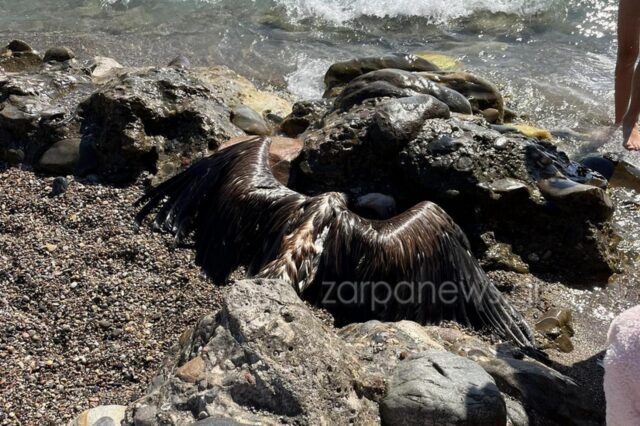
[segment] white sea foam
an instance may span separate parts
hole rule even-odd
[[[479,11],[512,13],[525,16],[551,9],[560,2],[554,0],[273,0],[278,4],[286,9],[290,17],[294,19],[317,18],[340,24],[365,16],[385,18],[417,16],[424,17],[436,23],[446,22],[450,20],[467,16]]]
[[[321,59],[310,59],[305,55],[301,55],[296,58],[296,70],[285,77],[287,83],[288,91],[298,98],[307,100],[314,99],[320,99],[324,91],[324,85],[323,78],[326,71],[332,63],[332,61]]]

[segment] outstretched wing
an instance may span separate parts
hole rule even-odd
[[[289,189],[277,181],[270,170],[269,161],[270,138],[258,138],[232,145],[196,163],[185,171],[153,189],[136,203],[143,206],[136,218],[138,223],[156,209],[155,227],[173,233],[180,241],[192,234],[195,241],[196,261],[215,282],[222,284],[238,266],[247,266],[249,274],[254,274],[276,256],[283,237],[306,201],[306,197]]]
[[[512,340],[522,346],[534,346],[532,333],[519,314],[511,308],[482,270],[469,251],[469,245],[462,231],[443,210],[431,203],[422,203],[387,221],[367,220],[349,211],[345,194],[328,193],[308,198],[287,188],[275,179],[269,165],[270,139],[262,138],[232,145],[201,161],[148,193],[139,203],[146,203],[137,217],[138,223],[157,208],[155,223],[157,227],[173,233],[180,239],[194,235],[197,261],[215,282],[223,282],[238,266],[247,266],[249,274],[287,280],[307,297],[352,320],[378,318],[388,320],[409,319],[424,323],[452,320],[477,327],[486,326],[500,336]]]
[[[365,219],[348,210],[343,198],[334,196],[332,217],[325,221],[328,231],[323,239],[323,253],[319,260],[314,280],[306,289],[307,295],[334,312],[337,316],[354,320],[365,320],[373,318],[384,320],[408,319],[423,323],[438,323],[444,320],[451,320],[478,328],[488,328],[499,336],[525,347],[535,347],[533,333],[520,314],[513,309],[486,275],[470,252],[468,240],[463,232],[441,208],[431,202],[424,202],[389,220],[379,221]]]

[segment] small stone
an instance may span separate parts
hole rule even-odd
[[[44,58],[44,62],[51,62],[53,61],[58,62],[62,62],[70,60],[75,58],[75,53],[70,49],[66,47],[55,47],[48,49],[45,53]]]
[[[92,77],[96,79],[102,79],[108,77],[113,74],[116,70],[124,68],[123,66],[115,60],[111,58],[99,56],[95,56],[91,62],[88,67]]]
[[[66,191],[68,187],[68,181],[65,177],[61,176],[54,178],[54,180],[52,186],[51,195],[54,196],[58,196],[66,192]]]
[[[500,111],[494,108],[488,108],[482,111],[483,118],[484,117],[487,121],[488,122],[493,124],[499,121],[500,117]]]
[[[189,383],[197,383],[203,376],[206,365],[203,359],[199,356],[194,358],[179,368],[176,372],[176,376],[182,380]]]
[[[246,106],[238,106],[231,111],[231,119],[234,124],[248,134],[257,135],[269,135],[271,132],[263,118],[254,110]]]
[[[168,67],[170,67],[182,69],[189,69],[191,68],[191,64],[189,60],[186,56],[180,55],[175,58],[169,62]]]
[[[58,246],[55,244],[46,244],[45,247],[46,250],[51,253],[57,250]]]
[[[33,50],[30,45],[25,42],[21,40],[15,39],[10,42],[7,46],[7,48],[13,52],[32,52]]]
[[[20,149],[7,149],[4,155],[4,160],[10,164],[15,165],[16,165],[20,164],[24,162],[25,156],[24,151]]]

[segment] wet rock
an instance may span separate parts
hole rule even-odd
[[[391,425],[441,425],[445,424],[466,425],[488,424],[493,425],[506,425],[507,414],[504,400],[492,378],[477,364],[467,359],[444,352],[426,352],[411,356],[399,364],[390,380],[388,394],[382,401],[380,407],[382,424]]]
[[[552,343],[552,347],[566,353],[571,353],[574,349],[571,339],[574,335],[572,323],[572,314],[570,310],[566,309],[552,309],[543,316],[535,325],[536,330],[545,335]]]
[[[155,409],[157,423],[174,425],[191,424],[202,417],[217,417],[230,418],[239,423],[261,424],[301,423],[316,422],[330,424],[350,422],[361,424],[375,423],[378,416],[377,405],[363,396],[367,391],[367,376],[363,371],[352,348],[341,340],[317,318],[300,299],[293,287],[284,282],[268,280],[234,282],[225,295],[222,309],[218,314],[203,318],[190,332],[186,333],[165,362],[160,375],[165,379],[148,394],[129,408],[126,424],[132,424],[139,410],[151,411],[148,407]],[[192,382],[196,377],[207,381],[204,388]],[[185,374],[185,370],[197,370],[197,374]],[[199,357],[196,368],[189,366]]]
[[[110,405],[108,406],[100,406],[86,411],[82,413],[75,419],[69,423],[69,426],[119,426],[124,417],[126,406]]]
[[[420,75],[427,78],[432,81],[445,86],[465,96],[471,104],[474,113],[478,113],[482,112],[487,121],[502,123],[504,119],[504,101],[502,95],[496,86],[487,80],[466,72],[439,73],[421,72]]]
[[[521,257],[513,253],[511,245],[502,243],[493,243],[487,250],[484,256],[482,264],[485,269],[490,270],[502,270],[511,271],[523,274],[529,273],[529,266],[523,261]]]
[[[528,267],[533,271],[549,271],[575,274],[575,264],[585,265],[579,278],[584,283],[584,275],[605,282],[617,267],[618,258],[615,252],[616,238],[609,224],[612,209],[610,201],[603,189],[591,185],[603,179],[600,175],[572,161],[554,145],[515,133],[503,134],[493,129],[480,117],[458,116],[454,114],[449,119],[426,119],[416,134],[411,126],[400,126],[402,130],[410,130],[398,139],[410,139],[399,144],[389,131],[381,138],[378,114],[382,104],[399,102],[394,99],[361,103],[346,111],[331,111],[305,133],[305,146],[292,166],[293,186],[302,192],[341,191],[357,196],[369,193],[389,194],[404,208],[429,199],[443,207],[466,232],[476,255],[482,259],[491,246],[483,242],[481,236],[493,231],[497,242],[510,246],[513,254],[508,262],[490,254],[501,266],[524,272]],[[571,181],[570,186],[581,190],[565,191],[549,183]]]
[[[64,62],[75,58],[75,53],[70,49],[66,47],[55,47],[48,49],[45,53],[44,58],[44,62],[53,62],[51,61],[60,62]]]
[[[373,71],[358,77],[350,82],[336,99],[336,104],[339,108],[346,109],[367,99],[381,97],[404,97],[413,96],[412,93],[430,95],[436,98],[448,106],[451,111],[466,114],[471,114],[472,110],[468,100],[461,94],[444,86],[440,86],[417,74],[397,69],[385,69],[377,71]]]
[[[387,68],[398,69],[408,71],[437,71],[438,67],[429,61],[414,55],[400,54],[378,57],[372,57],[353,59],[346,61],[333,64],[325,74],[324,81],[326,89],[330,90],[336,86],[345,85],[355,78],[369,72]]]
[[[293,105],[291,114],[286,117],[280,125],[280,129],[289,137],[296,137],[308,130],[310,126],[314,125],[320,122],[322,118],[326,115],[331,108],[331,103],[327,100],[320,100],[318,101],[308,101],[298,102]]]
[[[222,66],[214,66],[216,67],[196,68],[192,70],[194,76],[211,86],[213,92],[229,106],[245,105],[251,108],[263,116],[269,113],[272,113],[284,117],[291,113],[292,103],[287,99],[268,91],[258,89],[252,82],[226,67]]]
[[[254,110],[246,106],[242,105],[236,107],[231,110],[231,120],[235,125],[247,133],[253,135],[268,135],[272,132],[262,117]]]
[[[419,93],[410,89],[399,88],[387,82],[383,81],[365,82],[367,81],[357,81],[349,84],[341,94],[336,98],[335,103],[336,107],[346,111],[355,105],[358,105],[369,99],[389,97],[398,98],[409,97],[419,95]]]
[[[116,71],[121,69],[124,67],[115,60],[107,57],[95,56],[89,64],[88,67],[90,73],[93,78],[99,81],[106,79],[114,75]]]
[[[8,49],[15,53],[16,52],[33,52],[33,50],[29,44],[24,41],[15,39],[17,40],[12,40],[7,46]]]
[[[70,70],[42,70],[25,72],[0,78],[0,151],[18,150],[22,152],[26,163],[36,164],[44,152],[57,142],[67,139],[80,139],[80,124],[76,116],[77,104],[94,90],[94,85],[82,71]]]
[[[191,63],[188,58],[182,55],[180,55],[175,58],[169,62],[168,66],[170,67],[186,69],[191,69]]]
[[[73,174],[80,156],[80,145],[81,141],[78,139],[64,139],[55,143],[44,152],[38,163],[38,167],[45,172],[67,174]]]
[[[449,118],[450,111],[447,105],[430,95],[420,95],[411,97],[386,101],[377,105],[374,119],[375,125],[372,131],[372,137],[382,151],[390,145],[397,151],[407,142],[415,137],[426,120],[434,118]]]
[[[613,214],[614,210],[613,202],[606,192],[600,188],[575,182],[565,178],[557,177],[540,180],[538,186],[542,194],[548,199],[556,203],[558,207],[564,210],[573,210],[581,208],[590,212],[593,219],[602,222],[609,220]]]
[[[94,171],[104,175],[115,181],[127,181],[133,179],[145,170],[156,174],[156,182],[163,180],[180,170],[194,158],[204,155],[208,149],[216,149],[223,141],[243,133],[229,121],[230,111],[209,86],[188,74],[172,68],[137,70],[121,74],[98,89],[80,107],[83,120],[83,133],[92,140],[98,160],[98,170]]]
[[[581,387],[569,378],[550,368],[531,362],[506,358],[508,359],[482,359],[477,362],[494,378],[499,390],[521,401],[527,411],[529,418],[542,419],[564,425],[599,425],[601,414],[599,409],[589,404],[584,397]]]

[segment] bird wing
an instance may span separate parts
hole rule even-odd
[[[199,161],[183,172],[150,191],[135,204],[143,206],[136,218],[138,224],[152,212],[157,210],[154,223],[157,228],[174,234],[179,241],[192,235],[195,241],[196,261],[216,283],[223,283],[238,266],[245,266],[252,275],[276,256],[282,239],[307,199],[304,195],[296,193],[277,181],[270,170],[269,161],[270,138],[256,138],[227,147],[204,159]]]
[[[450,320],[476,327],[486,327],[501,337],[525,347],[536,347],[533,333],[520,314],[514,310],[487,276],[471,253],[467,238],[446,212],[433,203],[423,202],[395,217],[385,221],[369,220],[356,215],[348,209],[344,199],[333,194],[331,217],[324,221],[323,252],[317,264],[314,280],[305,290],[307,296],[333,311],[339,319],[342,315],[352,321],[375,318],[394,321],[401,319],[413,320],[423,324]]]
[[[447,214],[433,203],[424,202],[389,220],[379,221],[365,219],[350,211],[345,194],[328,192],[311,198],[295,192],[275,180],[269,165],[270,138],[260,138],[230,146],[196,163],[185,171],[152,190],[137,203],[144,205],[137,217],[138,223],[156,209],[155,226],[175,234],[179,240],[193,234],[196,251],[196,261],[215,282],[222,284],[238,266],[247,266],[248,274],[287,280],[303,295],[352,320],[377,318],[387,320],[408,319],[423,323],[452,320],[477,327],[486,326],[501,337],[510,339],[522,346],[534,346],[532,333],[520,315],[510,306],[491,282],[471,254],[466,236]],[[342,283],[351,283],[352,294],[340,292]],[[396,293],[386,301],[388,288]]]

